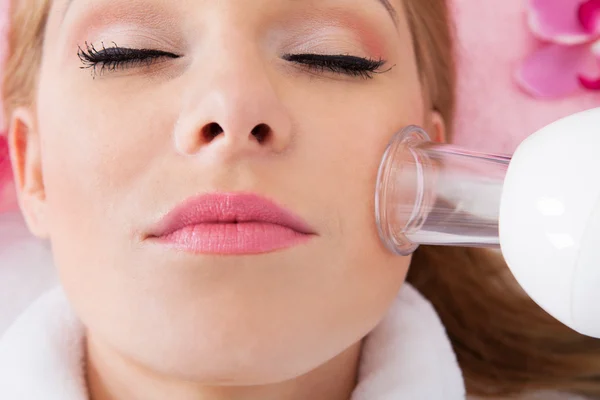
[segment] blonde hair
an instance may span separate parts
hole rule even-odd
[[[432,303],[442,319],[461,365],[470,394],[491,396],[516,394],[532,390],[556,390],[600,397],[600,342],[577,334],[552,319],[521,292],[499,256],[489,251],[463,248],[422,247],[415,253],[408,278]],[[452,27],[446,0],[403,0],[413,34],[414,47],[429,105],[440,113],[448,126],[452,126],[454,110],[455,74]],[[10,116],[15,107],[33,104],[40,66],[44,36],[51,0],[11,0],[7,63],[4,71],[2,96],[5,115]]]

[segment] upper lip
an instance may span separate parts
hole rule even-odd
[[[187,226],[214,223],[233,223],[256,222],[269,223],[284,226],[303,234],[315,234],[314,230],[303,220],[288,210],[263,197],[254,194],[240,193],[217,193],[196,196],[189,198],[178,205],[164,216],[150,231],[149,237],[159,237],[168,235]]]

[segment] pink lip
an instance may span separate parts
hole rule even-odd
[[[191,198],[185,201],[170,212],[157,224],[148,237],[170,247],[193,253],[216,254],[251,254],[266,253],[298,245],[310,239],[315,233],[303,220],[265,198],[252,194],[210,194]]]

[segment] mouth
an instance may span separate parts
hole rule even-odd
[[[215,193],[190,198],[174,208],[155,225],[145,239],[170,248],[195,254],[207,254],[238,255],[267,253],[299,245],[306,242],[317,234],[314,230],[298,216],[267,199],[254,194]]]

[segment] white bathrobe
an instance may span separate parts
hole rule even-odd
[[[30,304],[30,299],[44,287],[56,285],[56,280],[50,271],[49,250],[46,245],[27,237],[25,232],[17,233],[23,222],[15,216],[0,216],[0,336],[0,400],[87,400],[83,366],[83,327],[69,305],[60,286],[51,289]],[[358,383],[351,400],[465,400],[465,388],[461,372],[451,345],[439,318],[430,303],[407,283],[400,292],[385,318],[366,339],[361,360]],[[528,399],[552,400],[576,399],[565,395],[543,393]],[[13,239],[9,246],[3,239],[9,233]],[[22,313],[14,322],[15,310]],[[9,328],[1,335],[7,324]]]

